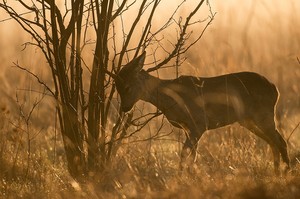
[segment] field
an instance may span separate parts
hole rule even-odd
[[[281,94],[277,110],[277,127],[287,141],[292,168],[285,174],[283,166],[281,175],[274,174],[272,150],[265,142],[237,124],[206,132],[199,142],[197,160],[194,166],[184,171],[179,171],[180,152],[185,135],[160,117],[155,119],[138,133],[124,140],[112,162],[101,176],[94,176],[93,181],[79,184],[68,173],[62,140],[55,114],[54,101],[51,97],[43,94],[44,90],[30,75],[12,66],[12,62],[18,62],[28,67],[46,81],[50,81],[49,73],[43,65],[44,60],[37,55],[36,49],[23,50],[21,44],[32,39],[26,35],[19,34],[22,30],[11,20],[0,22],[0,179],[0,198],[250,198],[300,198],[300,128],[298,128],[300,121],[300,83],[300,23],[299,0],[277,1],[261,0],[263,1],[246,1],[241,3],[236,1],[212,1],[212,9],[218,13],[198,44],[186,55],[187,59],[180,68],[180,74],[190,74],[200,76],[211,76],[240,71],[253,71],[264,75],[277,86]],[[163,128],[158,137],[149,140],[156,132],[163,121]],[[154,109],[148,103],[139,102],[137,106],[144,106],[149,109]],[[168,71],[162,70],[162,77]]]

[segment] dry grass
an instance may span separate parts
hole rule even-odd
[[[54,133],[54,123],[49,114],[51,110],[51,100],[46,98],[32,117],[28,129],[24,120],[20,115],[20,107],[26,111],[40,95],[33,92],[26,93],[18,90],[20,101],[16,103],[15,88],[29,88],[33,90],[40,90],[39,86],[26,75],[17,73],[15,69],[9,68],[10,63],[16,59],[28,65],[37,65],[39,59],[30,59],[35,55],[35,51],[29,51],[30,57],[25,54],[14,54],[21,49],[15,49],[3,40],[0,47],[0,56],[4,69],[1,74],[0,97],[0,198],[300,198],[300,135],[298,127],[288,141],[290,154],[293,165],[291,171],[276,177],[273,171],[272,153],[269,147],[261,140],[242,127],[235,125],[205,133],[200,141],[198,149],[198,158],[195,166],[187,171],[178,172],[179,155],[181,144],[177,142],[180,132],[176,132],[162,140],[154,140],[139,142],[134,141],[149,137],[149,128],[128,140],[122,146],[112,164],[100,175],[91,176],[94,181],[81,185],[73,181],[67,172],[62,143],[60,137]],[[272,6],[270,1],[256,1],[255,10],[251,10],[247,2],[237,4],[231,1],[225,6],[216,4],[217,17],[203,39],[196,48],[197,53],[191,52],[187,55],[189,59],[181,69],[181,74],[214,75],[237,71],[248,70],[262,73],[278,85],[281,95],[279,107],[280,128],[285,138],[289,137],[300,120],[299,99],[300,88],[298,80],[300,76],[300,66],[295,57],[300,56],[299,27],[299,13],[295,9],[299,3],[295,0],[282,5],[282,1],[277,1]],[[47,80],[47,72],[43,73],[40,67],[33,69]],[[158,125],[158,120],[150,125]],[[21,43],[22,38],[18,38],[17,42]],[[171,129],[165,128],[166,133]],[[6,32],[0,32],[3,36]],[[4,50],[6,44],[8,48]]]
[[[6,107],[1,107],[1,114],[0,137],[1,143],[0,188],[1,196],[5,198],[105,198],[298,198],[300,194],[300,164],[296,161],[289,173],[278,176],[274,174],[271,150],[264,141],[257,138],[242,127],[235,125],[206,133],[200,141],[198,149],[198,158],[195,166],[181,173],[178,169],[180,144],[174,140],[178,139],[179,132],[161,140],[143,141],[135,142],[136,139],[141,139],[148,135],[141,135],[131,139],[121,147],[112,165],[101,174],[92,176],[90,182],[80,185],[71,179],[67,172],[64,157],[61,151],[62,144],[57,137],[56,154],[53,148],[53,132],[44,132],[31,145],[31,154],[29,159],[27,154],[28,147],[26,133],[22,129],[22,121],[12,124],[17,119],[12,117]],[[295,153],[296,149],[291,147],[290,150],[291,154]],[[297,157],[292,156],[293,160]]]

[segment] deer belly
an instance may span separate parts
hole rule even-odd
[[[217,104],[211,105],[207,104],[205,107],[205,116],[206,128],[209,129],[213,129],[225,126],[241,120],[244,118],[244,115],[242,110],[236,110],[236,107],[225,105],[215,105]]]
[[[218,93],[207,93],[197,97],[180,97],[181,101],[177,100],[175,104],[172,108],[162,111],[172,125],[176,127],[182,128],[189,127],[195,127],[199,129],[212,129],[228,125],[241,120],[245,117],[245,113],[243,101],[238,94]]]

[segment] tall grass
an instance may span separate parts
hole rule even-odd
[[[265,142],[254,136],[247,130],[237,125],[206,132],[199,142],[197,162],[193,168],[183,172],[179,172],[180,151],[184,137],[183,133],[169,125],[166,121],[160,135],[172,133],[171,135],[147,139],[156,133],[156,129],[160,126],[162,118],[157,118],[147,127],[124,142],[118,152],[114,161],[102,176],[94,176],[94,181],[81,185],[72,180],[67,172],[62,142],[57,131],[51,100],[46,96],[36,108],[28,123],[22,114],[26,116],[35,102],[43,97],[43,90],[33,79],[16,69],[9,67],[11,62],[17,59],[42,76],[46,82],[48,74],[41,65],[43,59],[38,56],[34,48],[20,53],[22,42],[30,40],[28,37],[10,33],[21,31],[7,22],[0,24],[0,56],[1,60],[0,113],[0,198],[167,198],[300,198],[300,170],[299,157],[300,135],[299,128],[294,129],[300,121],[299,108],[299,88],[300,65],[296,59],[300,54],[300,21],[300,13],[296,11],[300,5],[299,1],[270,1],[263,1],[235,1],[213,2],[213,7],[218,13],[215,20],[197,47],[186,55],[188,59],[180,69],[181,74],[191,74],[201,76],[208,76],[246,70],[259,72],[267,77],[279,87],[281,98],[278,109],[281,131],[286,139],[288,138],[289,150],[293,165],[291,171],[284,175],[276,176],[273,171],[272,152]]]

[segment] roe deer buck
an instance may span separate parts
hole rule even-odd
[[[120,71],[115,78],[116,87],[121,99],[121,107],[124,112],[129,111],[138,100],[149,102],[158,108],[166,117],[170,123],[176,127],[184,129],[188,134],[181,153],[181,169],[189,157],[195,159],[196,154],[197,142],[206,130],[218,128],[237,122],[264,140],[271,146],[274,157],[274,163],[275,171],[279,172],[280,154],[289,169],[289,160],[286,142],[276,129],[274,120],[275,108],[279,96],[276,86],[260,75],[252,72],[242,72],[207,78],[188,76],[180,76],[179,78],[171,80],[162,80],[156,77],[149,75],[143,68],[146,53],[144,53],[124,66]]]

